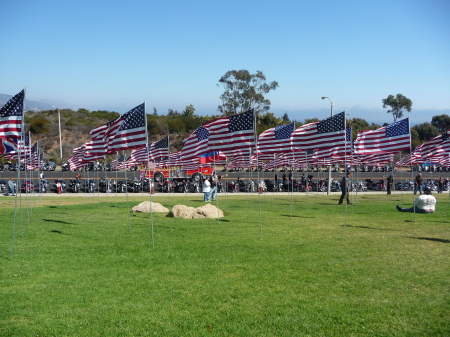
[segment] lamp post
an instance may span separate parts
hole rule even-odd
[[[334,104],[334,102],[328,97],[323,96],[323,97],[320,98],[323,100],[327,98],[330,102],[331,104],[331,116],[333,116]]]
[[[61,131],[61,127],[60,114],[60,110],[56,108],[57,113],[58,111],[58,116],[59,132],[60,148],[60,154],[61,164],[62,162],[62,146]],[[55,109],[55,106],[52,106],[53,109]]]
[[[327,195],[330,195],[331,189],[331,166],[329,166],[328,171],[328,178],[327,191]],[[328,97],[324,96],[321,97],[322,100],[327,99],[330,101],[331,105],[331,116],[333,116],[334,104],[332,100]]]

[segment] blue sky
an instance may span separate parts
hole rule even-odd
[[[378,124],[394,122],[392,116],[383,109],[381,100],[391,94],[401,93],[412,100],[411,124],[430,122],[433,115],[450,114],[450,0],[311,1],[241,1],[144,1],[88,0],[66,1],[2,0],[0,4],[1,59],[0,66],[0,93],[12,95],[27,87],[27,99],[46,102],[61,108],[117,111],[123,113],[144,101],[150,114],[155,106],[159,114],[166,114],[169,108],[182,111],[186,105],[193,104],[199,115],[216,115],[223,88],[217,86],[219,78],[228,71],[246,69],[253,73],[260,69],[270,81],[276,80],[280,87],[266,96],[272,101],[271,112],[280,117],[286,112],[291,119],[302,121],[306,118],[327,118],[330,112],[330,102],[319,98],[326,95],[334,101],[335,112],[346,110],[352,118],[362,118]]]

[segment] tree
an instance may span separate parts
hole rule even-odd
[[[153,109],[153,114],[154,116],[158,116],[157,110],[155,106]]]
[[[271,104],[270,100],[266,99],[264,95],[275,89],[279,86],[277,82],[273,81],[269,83],[266,82],[266,77],[261,71],[257,71],[256,74],[250,74],[248,70],[231,70],[221,77],[217,86],[222,85],[225,90],[223,94],[220,97],[222,104],[218,106],[218,110],[225,116],[229,116],[238,113],[247,111],[252,108],[255,109],[255,114],[258,115],[269,110]]]
[[[195,115],[195,109],[193,105],[191,104],[187,106],[186,105],[185,110],[182,111],[181,115],[182,117],[193,118]]]
[[[168,112],[167,117],[170,117],[179,116],[179,114],[177,110],[174,111],[173,109],[168,109]]]
[[[386,99],[382,99],[383,107],[384,108],[389,108],[391,109],[386,112],[388,113],[392,113],[392,114],[396,123],[397,119],[403,117],[403,110],[405,110],[409,112],[411,112],[411,108],[413,104],[413,103],[410,99],[406,97],[401,94],[397,94],[396,98],[392,95],[389,95]]]
[[[437,116],[433,116],[432,119],[431,124],[437,128],[439,132],[443,133],[444,132],[450,129],[450,118],[448,115],[444,114],[443,115]]]
[[[259,134],[268,129],[271,128],[275,127],[281,124],[281,122],[279,118],[275,117],[273,113],[268,112],[262,116],[261,115],[259,126],[258,124],[257,130],[258,134]]]
[[[419,124],[416,125],[411,128],[412,130],[416,130],[419,138],[422,142],[430,140],[440,134],[437,128],[426,121],[425,123]]]
[[[315,122],[319,122],[319,119],[317,118],[309,118],[304,120],[304,124],[307,124]]]
[[[30,132],[34,134],[41,134],[48,133],[50,129],[50,121],[44,117],[38,116],[37,115],[30,123]]]
[[[287,112],[285,112],[282,118],[282,120],[283,124],[287,124],[290,123],[290,122]]]

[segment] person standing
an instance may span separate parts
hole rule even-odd
[[[393,179],[392,175],[389,175],[388,179],[387,177],[387,184],[386,188],[387,192],[387,195],[390,195],[391,194],[391,190],[393,181]]]
[[[423,182],[422,178],[422,174],[420,173],[416,176],[414,184],[414,194],[416,194],[418,190],[420,194],[423,194],[422,183]]]
[[[204,202],[209,202],[210,200],[211,189],[211,185],[209,179],[209,177],[206,177],[203,184],[202,189],[203,194],[204,192]]]
[[[15,196],[15,186],[14,182],[12,178],[10,178],[7,185],[8,185],[8,191],[3,195],[8,196],[10,192],[12,196]]]
[[[210,186],[211,184],[210,190],[211,200],[214,201],[216,200],[217,194],[218,182],[218,178],[217,174],[214,173],[211,177],[211,179]]]
[[[278,191],[278,176],[277,172],[275,172],[274,181],[274,191]]]
[[[343,203],[344,199],[346,200],[348,205],[352,205],[352,204],[349,199],[349,192],[351,181],[350,179],[352,175],[350,171],[347,171],[346,176],[345,175],[342,179],[341,187],[342,193],[338,204],[340,205]]]
[[[442,178],[439,178],[438,185],[438,193],[442,193],[443,189],[444,182]]]

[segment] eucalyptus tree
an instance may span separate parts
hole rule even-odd
[[[250,74],[249,70],[231,70],[224,74],[219,80],[218,86],[222,86],[225,90],[220,97],[222,104],[218,106],[218,111],[222,113],[222,115],[227,116],[247,111],[253,108],[255,110],[255,114],[258,115],[269,111],[271,103],[264,95],[268,94],[271,90],[275,90],[279,85],[277,81],[268,82],[263,72],[258,71],[254,74]]]
[[[411,112],[411,108],[413,104],[413,102],[408,98],[401,94],[398,94],[394,97],[393,95],[389,95],[386,99],[382,99],[383,107],[384,108],[389,108],[391,109],[386,112],[388,113],[392,113],[392,114],[396,123],[397,119],[403,117],[403,111],[405,110],[409,112]]]

